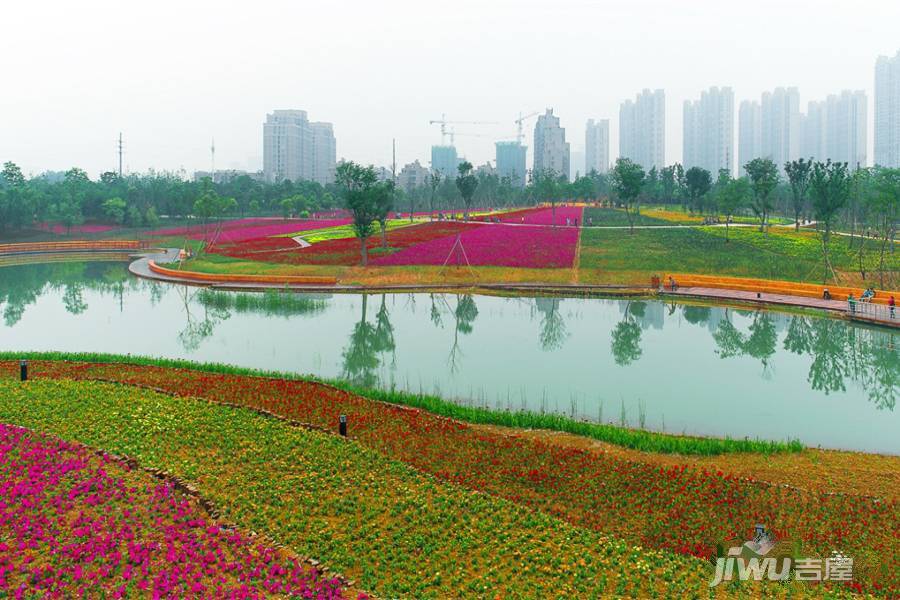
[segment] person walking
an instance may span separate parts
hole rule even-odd
[[[893,295],[891,295],[888,302],[890,318],[893,319],[895,318],[895,309],[896,305],[895,298]]]

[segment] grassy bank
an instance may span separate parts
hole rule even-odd
[[[295,374],[264,371],[214,363],[199,363],[182,360],[95,353],[23,352],[0,351],[0,360],[16,360],[20,359],[142,365],[189,369],[205,372],[232,375],[244,375],[294,380],[322,381],[335,387],[375,400],[422,409],[435,414],[468,422],[513,427],[559,431],[575,434],[641,451],[693,455],[713,455],[738,452],[772,453],[801,451],[804,447],[797,441],[746,440],[680,436],[575,420],[565,416],[524,411],[511,412],[464,406],[430,395],[358,387],[341,380],[323,380]]]

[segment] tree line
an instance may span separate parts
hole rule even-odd
[[[768,233],[772,214],[778,213],[791,217],[798,232],[802,223],[811,223],[820,234],[826,281],[829,275],[837,277],[828,252],[833,233],[839,228],[850,235],[851,245],[856,237],[862,251],[864,240],[874,240],[878,247],[878,269],[883,284],[886,256],[893,255],[900,208],[900,169],[879,167],[850,169],[847,163],[800,158],[785,163],[783,176],[777,165],[769,158],[756,158],[744,165],[745,176],[734,178],[728,169],[720,169],[715,179],[708,170],[696,166],[685,170],[679,164],[664,168],[658,178],[653,168],[648,174],[641,166],[626,158],[619,158],[610,174],[611,199],[627,212],[632,233],[635,219],[642,203],[678,202],[690,212],[707,216],[714,221],[724,221],[726,229],[725,242],[729,241],[729,225],[736,216],[750,214],[758,219],[760,232]]]

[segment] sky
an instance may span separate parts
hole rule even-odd
[[[3,60],[0,94],[0,163],[11,159],[31,174],[80,166],[93,176],[117,167],[117,137],[123,133],[126,171],[210,169],[210,142],[215,139],[215,168],[261,169],[262,165],[262,127],[267,111],[288,108],[308,110],[310,119],[334,123],[338,157],[379,165],[390,165],[392,139],[396,139],[398,166],[417,159],[427,166],[432,145],[442,141],[434,119],[498,122],[494,125],[457,125],[456,132],[480,135],[456,137],[458,150],[476,165],[494,159],[494,139],[515,136],[517,114],[555,109],[575,153],[583,150],[586,119],[610,118],[612,152],[618,148],[618,107],[645,87],[666,91],[666,162],[681,160],[681,104],[711,86],[732,86],[737,104],[778,86],[798,86],[803,110],[808,102],[845,89],[865,89],[872,121],[875,59],[881,54],[893,56],[900,50],[900,3],[896,0],[818,1],[794,0],[681,0],[553,0],[443,0],[320,0],[229,2],[170,1],[32,0],[6,3],[0,25],[0,56]],[[534,118],[526,124],[526,142],[530,147]]]

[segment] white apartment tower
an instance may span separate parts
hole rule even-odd
[[[309,122],[306,111],[300,110],[276,110],[268,115],[264,127],[264,173],[267,181],[272,182],[288,179],[294,181],[301,179],[316,181],[323,185],[334,181],[336,162],[336,145],[331,123]]]
[[[620,105],[619,126],[619,155],[639,164],[648,172],[653,166],[660,170],[665,166],[665,95],[662,89],[654,90],[645,89],[633,100],[627,100]]]
[[[762,141],[761,153],[762,157],[771,159],[782,171],[786,162],[800,158],[800,124],[799,93],[796,87],[784,88],[780,87],[771,92],[765,92],[762,96],[761,109]]]
[[[599,173],[608,173],[610,163],[609,154],[609,119],[601,119],[597,121],[589,119],[586,124],[585,169],[585,174],[589,173],[593,170]]]
[[[545,114],[539,116],[534,129],[534,172],[538,173],[546,169],[551,169],[557,173],[568,178],[570,173],[570,146],[565,137],[565,129],[560,126],[559,118],[553,115],[552,109],[547,109]]]
[[[729,173],[733,173],[734,153],[734,94],[730,87],[713,87],[702,93],[699,100],[685,101],[683,108],[683,166],[687,169],[696,166],[707,170],[716,178],[720,169],[726,169]]]
[[[865,92],[860,90],[854,91],[845,90],[839,95],[829,95],[826,101],[826,126],[825,141],[826,157],[838,162],[846,162],[851,170],[867,166],[867,98]]]
[[[824,161],[827,157],[828,152],[826,148],[827,108],[825,102],[815,101],[809,101],[806,114],[801,116],[801,157]]]
[[[809,102],[806,114],[801,117],[802,140],[801,145],[801,155],[823,161],[827,159],[837,162],[845,162],[853,169],[867,166],[867,98],[865,92],[845,90],[838,95],[834,94],[828,96],[825,101]]]
[[[761,157],[762,143],[761,107],[759,102],[746,100],[741,102],[739,113],[739,143],[738,155],[739,171],[741,175],[746,175],[745,165],[753,159]]]
[[[894,168],[900,167],[900,51],[893,58],[881,56],[876,60],[875,77],[874,122],[874,160],[876,165]]]

